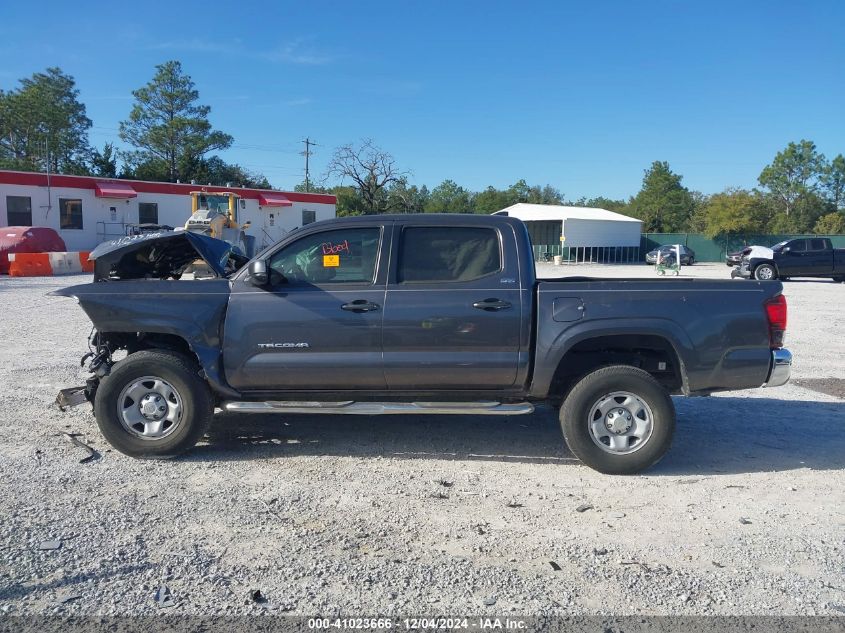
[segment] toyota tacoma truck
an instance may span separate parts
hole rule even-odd
[[[780,242],[770,248],[756,246],[744,249],[740,265],[732,272],[732,277],[752,278],[757,280],[788,279],[792,277],[830,277],[836,282],[845,282],[845,249],[834,249],[830,238],[799,238]]]
[[[63,390],[57,400],[62,406],[91,401],[100,431],[115,449],[134,457],[172,457],[189,449],[204,435],[216,409],[242,413],[505,415],[530,414],[539,402],[556,407],[568,448],[585,464],[604,473],[631,474],[652,466],[668,451],[676,424],[671,394],[706,395],[716,391],[779,386],[789,379],[792,356],[782,345],[788,314],[779,281],[755,281],[742,287],[728,281],[567,278],[537,279],[526,225],[510,217],[425,214],[344,218],[309,224],[247,261],[230,254],[224,242],[184,232],[146,235],[104,244],[94,251],[94,282],[53,292],[76,299],[94,324],[86,359],[92,374],[85,386]],[[214,277],[201,279],[179,278],[197,259],[204,259]]]

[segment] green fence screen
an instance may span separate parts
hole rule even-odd
[[[736,236],[711,239],[701,234],[687,233],[651,233],[642,235],[640,249],[642,257],[648,252],[661,245],[668,244],[682,244],[693,250],[697,261],[708,262],[724,261],[726,254],[740,250],[745,246],[757,245],[769,247],[782,241],[802,237],[825,237],[830,239],[835,248],[845,248],[845,235],[805,235],[767,234]]]

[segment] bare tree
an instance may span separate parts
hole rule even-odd
[[[363,139],[358,147],[350,143],[336,149],[326,169],[326,178],[333,177],[343,182],[348,179],[354,183],[364,204],[366,214],[374,214],[385,212],[391,208],[391,200],[386,194],[386,188],[402,179],[408,172],[399,170],[393,156],[375,145],[371,139]]]

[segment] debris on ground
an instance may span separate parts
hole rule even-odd
[[[159,608],[167,608],[175,606],[175,603],[172,597],[171,591],[167,585],[162,585],[156,589],[154,596],[154,600]]]
[[[590,504],[581,504],[583,505],[579,505],[576,509],[576,512],[582,513],[586,511],[594,508],[594,506]]]
[[[511,508],[520,508],[525,507],[520,503],[515,500],[512,500],[506,504],[506,507]]]
[[[494,606],[497,602],[497,597],[495,596],[490,596],[484,599],[484,605],[487,606]]]
[[[267,598],[263,595],[260,589],[249,589],[249,597],[250,601],[255,602],[253,603],[263,604],[267,602]]]
[[[551,566],[554,571],[559,571],[562,569],[560,565],[554,561],[549,561],[550,566]]]
[[[101,457],[100,453],[92,447],[78,439],[81,434],[62,432],[62,435],[66,437],[67,440],[76,446],[82,448],[88,452],[88,456],[79,460],[80,465],[81,464],[87,463]]]
[[[432,480],[432,483],[445,487],[452,487],[454,482],[443,479],[435,479],[437,480]]]
[[[609,551],[605,548],[594,548],[593,551],[594,555],[599,556],[603,556],[607,554],[608,552]]]
[[[742,516],[739,520],[740,523],[744,525],[748,525],[752,524],[752,521],[750,519],[743,517]]]
[[[56,604],[66,604],[79,599],[83,596],[78,593],[67,592],[65,593],[57,594],[56,599]]]
[[[44,551],[58,550],[62,546],[62,542],[59,538],[54,540],[47,540],[43,541],[39,544],[38,549]]]
[[[614,511],[616,512],[611,512],[609,515],[611,518],[618,519],[624,518],[627,515],[623,512],[619,511]]]
[[[647,572],[651,572],[653,570],[646,564],[635,560],[631,560],[627,561],[624,560],[619,563],[624,566],[630,566],[632,565],[640,567],[643,571]]]

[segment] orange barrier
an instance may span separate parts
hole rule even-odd
[[[79,254],[79,259],[82,271],[83,272],[94,272],[94,262],[88,260],[91,251],[80,251]]]
[[[94,272],[94,262],[88,260],[91,251],[76,252],[23,253],[12,253],[8,255],[10,264],[9,269],[9,275],[15,277],[48,276],[60,274]]]
[[[10,266],[9,269],[9,275],[13,277],[44,276],[49,276],[53,274],[50,258],[48,253],[13,253],[9,255]]]

